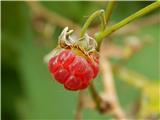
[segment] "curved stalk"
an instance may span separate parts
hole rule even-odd
[[[115,1],[109,1],[107,5],[106,12],[105,11],[106,15],[105,13],[106,19],[106,24],[108,24],[110,18],[113,10],[114,4],[115,6]]]
[[[109,35],[122,27],[131,22],[137,18],[142,16],[160,7],[160,2],[158,1],[156,2],[155,2],[142,9],[135,13],[125,19],[114,25],[109,28],[108,28],[101,32],[96,36],[96,39],[98,43],[99,45],[105,37],[109,36]]]
[[[89,26],[96,17],[99,16],[101,17],[102,24],[102,28],[104,31],[106,23],[105,14],[104,10],[98,10],[96,11],[92,14],[91,14],[85,23],[81,31],[80,36],[81,37],[83,37],[87,30]]]

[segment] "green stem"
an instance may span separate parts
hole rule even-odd
[[[109,1],[107,5],[106,12],[106,23],[107,25],[110,18],[111,14],[112,13],[115,2],[116,1]]]
[[[104,38],[108,36],[115,31],[119,29],[127,24],[131,22],[137,18],[142,16],[160,7],[160,2],[158,1],[156,2],[155,2],[142,9],[130,16],[116,24],[107,29],[106,29],[98,34],[96,37],[96,39],[99,45],[101,43]]]
[[[85,23],[81,31],[80,36],[81,37],[83,37],[87,30],[89,26],[96,17],[99,16],[101,17],[102,25],[103,28],[101,29],[105,29],[106,22],[104,21],[106,21],[105,18],[105,14],[104,10],[99,10],[95,11],[92,15],[91,13],[91,17],[90,15],[89,17]]]

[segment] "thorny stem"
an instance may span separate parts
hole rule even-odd
[[[108,36],[115,31],[119,29],[127,24],[131,22],[137,18],[142,16],[160,7],[160,2],[158,1],[156,2],[155,2],[142,9],[135,13],[125,19],[114,25],[109,28],[108,28],[101,32],[96,36],[96,41],[97,39],[98,44],[101,44],[102,40],[106,37]]]
[[[108,24],[110,18],[113,10],[114,4],[115,6],[115,1],[108,1],[107,7],[106,10],[105,14],[106,12],[105,16],[106,14],[106,24]]]
[[[96,11],[92,14],[91,14],[87,20],[82,28],[80,35],[80,37],[83,37],[87,30],[89,26],[96,17],[99,16],[101,17],[102,24],[102,28],[104,31],[106,23],[105,20],[106,22],[105,18],[105,14],[104,10],[98,10]]]

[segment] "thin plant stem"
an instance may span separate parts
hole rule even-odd
[[[106,24],[108,24],[110,18],[113,10],[114,4],[115,6],[115,1],[109,1],[106,8],[106,13],[105,11],[106,15],[105,13],[106,19]]]
[[[83,107],[83,103],[84,91],[79,91],[79,95],[77,107],[75,116],[75,120],[82,120],[82,112],[81,114]]]
[[[102,40],[106,37],[109,36],[109,35],[122,27],[131,22],[137,18],[138,18],[156,9],[160,7],[160,2],[158,1],[156,2],[155,2],[142,9],[135,13],[123,20],[107,29],[106,29],[98,34],[96,37],[96,39],[99,45],[100,43],[101,45]]]
[[[100,14],[101,24],[101,30],[105,30],[106,24],[106,20],[105,11]]]
[[[99,110],[101,110],[101,105],[102,99],[97,92],[93,83],[91,83],[90,86],[90,92],[93,99],[96,104],[96,108]]]
[[[98,10],[96,11],[92,14],[91,14],[87,20],[82,28],[80,35],[80,37],[83,37],[87,30],[89,26],[96,17],[99,16],[101,17],[102,27],[103,31],[105,28],[106,22],[105,18],[105,14],[104,10]]]

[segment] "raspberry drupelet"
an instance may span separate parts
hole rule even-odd
[[[69,90],[77,90],[84,89],[89,85],[90,81],[96,77],[98,73],[98,63],[90,59],[87,60],[87,59],[81,56],[76,55],[73,51],[69,50],[63,50],[63,51],[58,54],[58,55],[51,58],[48,65],[50,71],[53,76],[54,76],[55,80],[64,85],[65,88]]]

